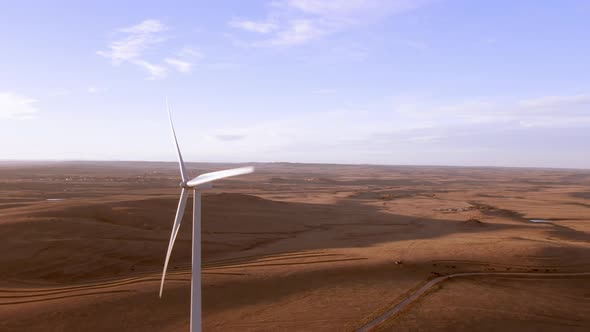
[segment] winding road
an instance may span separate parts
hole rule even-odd
[[[431,280],[425,284],[391,309],[372,320],[360,328],[355,331],[358,332],[367,332],[372,330],[402,310],[408,305],[424,294],[434,286],[452,278],[479,276],[491,276],[514,277],[565,277],[586,276],[590,276],[590,272],[555,273],[515,272],[473,272],[469,273],[459,273],[441,276]]]

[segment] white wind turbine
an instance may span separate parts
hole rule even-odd
[[[166,99],[166,105],[168,112],[172,133],[177,153],[182,181],[179,185],[182,189],[177,211],[174,222],[164,265],[159,296],[162,297],[163,286],[168,265],[174,243],[177,237],[182,218],[184,213],[189,191],[193,190],[193,226],[192,249],[192,269],[191,292],[191,309],[190,332],[201,331],[202,326],[201,303],[201,190],[212,188],[212,181],[228,177],[244,174],[253,173],[254,167],[244,167],[202,174],[190,180],[185,167],[175,133],[169,106]]]

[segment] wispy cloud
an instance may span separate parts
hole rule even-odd
[[[118,31],[125,33],[127,36],[119,40],[111,42],[108,47],[109,51],[97,51],[97,54],[110,59],[114,65],[118,65],[124,62],[133,62],[142,58],[144,52],[148,49],[165,41],[167,39],[160,34],[168,29],[168,28],[158,20],[148,19],[134,26],[120,29]]]
[[[535,99],[509,100],[478,100],[464,101],[448,104],[432,104],[424,102],[397,103],[393,108],[394,112],[402,122],[417,124],[423,127],[439,128],[452,127],[458,125],[480,125],[485,124],[506,126],[512,128],[546,127],[567,128],[590,126],[590,94],[580,94],[568,96],[549,96]]]
[[[191,62],[185,61],[178,58],[166,58],[164,61],[168,64],[173,67],[178,71],[182,73],[189,73],[192,71],[193,65]]]
[[[414,6],[411,4],[415,1],[409,1],[405,0],[401,1],[397,1],[364,0],[287,0],[284,4],[289,7],[301,10],[301,11],[318,15],[339,14],[354,14],[360,11],[367,11],[380,10],[392,7],[400,9],[406,9]]]
[[[201,52],[194,47],[190,46],[184,46],[181,50],[177,52],[176,56],[165,58],[164,62],[177,71],[186,74],[191,73],[197,61],[201,60],[204,56]]]
[[[167,30],[168,28],[158,20],[151,19],[147,19],[137,25],[126,28],[122,28],[121,31],[133,34],[141,35],[144,34],[152,34],[161,32]]]
[[[101,91],[102,90],[94,86],[90,86],[87,88],[87,92],[91,94],[93,94],[97,93]]]
[[[146,55],[147,51],[156,48],[169,39],[163,33],[170,29],[164,24],[158,20],[152,19],[148,19],[136,25],[117,30],[125,35],[123,38],[112,42],[108,45],[108,50],[104,51],[98,51],[97,54],[106,58],[110,59],[112,64],[116,66],[125,63],[129,63],[141,68],[150,75],[146,78],[149,80],[163,79],[168,75],[170,67],[181,73],[190,73],[194,65],[193,60],[202,57],[202,54],[191,47],[186,46],[179,51],[176,56],[169,56],[159,61],[147,60]]]
[[[98,51],[97,54],[110,59],[113,65],[119,65],[126,62],[133,64],[146,70],[150,74],[147,79],[160,79],[166,76],[167,70],[163,67],[143,59],[145,51],[167,40],[161,33],[168,29],[164,24],[157,20],[149,19],[130,27],[119,29],[119,31],[126,34],[124,38],[110,43],[108,47],[109,51]]]
[[[299,19],[289,22],[287,27],[276,34],[275,37],[265,42],[264,44],[271,45],[286,46],[303,44],[319,38],[327,33],[327,31],[319,26],[314,20],[306,19]]]
[[[586,105],[590,106],[590,94],[577,94],[579,95],[563,96],[550,96],[534,99],[529,99],[521,101],[520,104],[522,107],[531,108],[544,108],[565,107],[569,107],[575,105]]]
[[[522,111],[523,116],[520,122],[521,126],[532,127],[554,127],[558,126],[565,127],[571,127],[590,126],[590,94],[576,94],[578,95],[560,96],[549,96],[540,98],[523,100],[518,103],[519,107]]]
[[[0,92],[0,118],[19,119],[31,119],[38,110],[35,105],[37,100],[17,93],[11,92]]]
[[[229,22],[230,26],[244,30],[269,35],[271,37],[254,42],[254,45],[265,46],[287,46],[300,45],[358,26],[371,23],[387,16],[398,14],[411,10],[431,1],[432,0],[284,0],[272,2],[266,20],[236,19]]]
[[[232,27],[237,28],[248,31],[253,32],[264,34],[270,33],[278,28],[274,22],[268,21],[257,21],[238,19],[234,19],[229,22],[229,25]]]
[[[197,60],[203,57],[203,54],[193,46],[185,46],[178,52],[178,56],[187,59],[195,59]]]
[[[413,163],[432,163],[437,160],[442,163],[502,165],[502,158],[496,158],[511,153],[516,157],[525,158],[532,148],[540,150],[539,156],[543,155],[543,147],[557,150],[571,145],[582,146],[588,139],[590,131],[590,116],[573,113],[560,113],[558,108],[541,113],[530,111],[520,105],[520,99],[507,100],[481,97],[473,100],[453,100],[441,102],[423,97],[414,97],[413,101],[397,102],[392,105],[391,100],[382,100],[363,107],[332,111],[308,110],[293,114],[267,117],[255,121],[231,120],[219,127],[207,129],[195,135],[206,142],[203,153],[214,159],[221,158],[230,152],[234,158],[245,160],[256,154],[265,160],[295,160],[321,162],[336,162]]]
[[[134,60],[132,63],[143,68],[144,69],[150,74],[147,78],[148,80],[152,80],[161,79],[167,76],[167,70],[164,66],[154,64],[144,60]]]

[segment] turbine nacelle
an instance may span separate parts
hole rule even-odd
[[[190,190],[201,190],[214,188],[212,183],[205,183],[191,186],[188,181],[182,181],[181,183],[180,181],[179,187]]]

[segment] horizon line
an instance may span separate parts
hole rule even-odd
[[[487,165],[455,165],[433,164],[387,164],[365,163],[349,163],[327,162],[302,162],[280,161],[248,161],[244,162],[236,161],[232,162],[214,161],[185,161],[185,163],[202,164],[290,164],[313,165],[359,166],[412,167],[446,167],[469,168],[508,168],[531,169],[564,170],[573,170],[590,171],[590,167],[562,167],[540,166],[509,166],[503,165],[499,166]],[[171,160],[146,160],[100,159],[4,159],[0,158],[0,164],[7,163],[89,163],[93,162],[106,163],[170,163],[174,164],[177,161]]]

